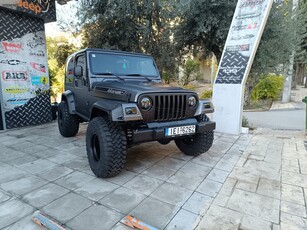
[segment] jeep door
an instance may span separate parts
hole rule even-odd
[[[74,89],[74,93],[75,105],[77,113],[88,118],[90,117],[90,111],[88,97],[89,99],[89,89],[88,84],[87,73],[86,58],[84,53],[77,55],[75,60],[75,66],[81,66],[83,71],[81,76],[75,76]]]

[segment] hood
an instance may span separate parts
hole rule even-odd
[[[124,101],[133,102],[137,102],[138,95],[156,93],[158,94],[161,93],[188,93],[195,94],[195,92],[190,90],[184,89],[180,87],[174,87],[166,84],[154,82],[130,81],[105,81],[103,82],[97,82],[93,84],[93,94],[98,97]]]

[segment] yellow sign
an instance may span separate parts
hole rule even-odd
[[[41,81],[40,79],[41,83],[42,84],[48,84],[49,82],[49,78],[45,76],[41,77]]]
[[[66,81],[68,83],[73,83],[74,79],[73,77],[68,77]]]
[[[25,93],[29,91],[29,89],[25,88],[18,87],[16,86],[11,86],[13,87],[6,88],[3,90],[7,93],[14,94]]]

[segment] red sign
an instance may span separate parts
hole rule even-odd
[[[3,41],[2,44],[5,50],[8,52],[16,53],[19,52],[22,47],[22,45],[18,43],[14,43],[6,42]]]
[[[31,62],[30,64],[32,68],[33,68],[41,72],[46,73],[46,67],[42,64]]]

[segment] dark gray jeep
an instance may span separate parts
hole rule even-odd
[[[181,151],[188,155],[194,156],[207,152],[212,145],[214,137],[215,122],[210,122],[206,114],[214,111],[212,104],[207,100],[200,100],[195,92],[176,87],[167,87],[161,83],[161,78],[153,58],[148,55],[109,50],[93,49],[85,49],[69,56],[66,63],[65,88],[58,111],[58,124],[60,133],[65,137],[71,137],[77,134],[80,122],[89,122],[86,137],[86,145],[88,158],[90,166],[95,175],[99,177],[110,177],[116,175],[123,169],[126,159],[127,148],[137,143],[152,141],[157,141],[164,145],[173,140]]]

